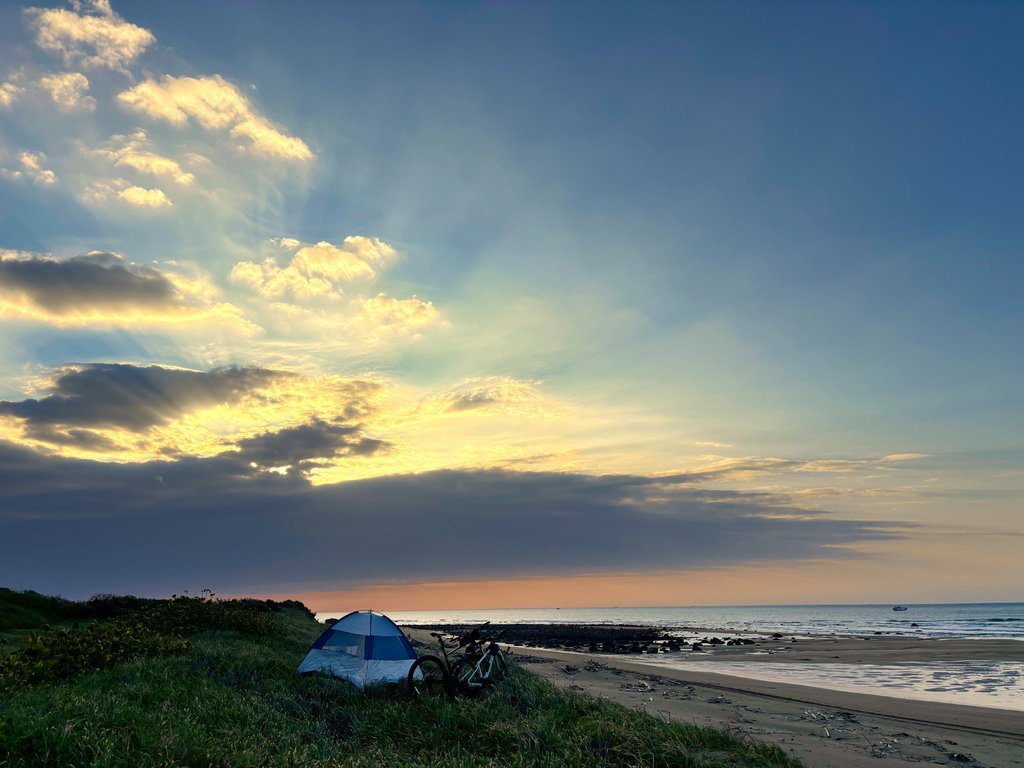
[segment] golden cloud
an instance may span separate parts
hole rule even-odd
[[[19,98],[24,91],[25,89],[10,82],[4,82],[0,84],[0,108],[6,108],[12,106]]]
[[[146,115],[152,119],[164,121],[176,126],[185,126],[191,119],[208,131],[226,131],[233,137],[246,139],[245,146],[254,153],[285,160],[304,161],[312,159],[313,153],[301,139],[286,134],[257,112],[237,87],[217,75],[206,77],[174,77],[166,74],[160,81],[149,79],[118,95],[118,101],[128,108]]]
[[[930,454],[918,453],[895,453],[884,456],[880,461],[883,462],[899,462],[919,460],[930,457]]]
[[[26,178],[41,186],[50,186],[56,184],[58,179],[54,171],[43,167],[43,163],[47,162],[46,154],[39,152],[24,151],[19,154],[20,169],[0,169],[0,175],[15,180]]]
[[[90,112],[95,110],[96,102],[92,97],[85,95],[89,88],[89,80],[84,74],[77,72],[62,73],[44,76],[39,79],[39,86],[48,93],[50,97],[60,110],[65,112],[84,111]]]
[[[376,238],[349,236],[338,246],[325,241],[305,246],[298,241],[283,238],[275,241],[281,248],[295,251],[288,265],[281,267],[273,255],[260,263],[248,261],[236,263],[229,276],[233,281],[250,286],[263,297],[276,299],[287,294],[297,299],[321,298],[336,299],[343,295],[345,285],[359,279],[371,280],[377,275],[374,268],[392,259],[396,253],[391,246]]]
[[[96,206],[105,206],[112,202],[124,204],[137,208],[154,210],[174,207],[173,203],[161,189],[157,188],[148,189],[131,184],[123,178],[96,181],[84,188],[79,195],[79,200],[84,204]]]
[[[61,9],[30,8],[26,11],[30,24],[35,30],[35,44],[43,50],[62,56],[65,62],[92,68],[106,68],[122,71],[156,41],[150,31],[125,21],[111,10],[109,0],[92,0],[92,2],[77,2],[74,8],[82,13]]]
[[[377,331],[388,331],[411,332],[437,323],[439,319],[438,309],[430,302],[422,300],[415,296],[408,299],[398,299],[381,293],[362,302],[362,317]]]
[[[162,190],[158,189],[148,189],[136,186],[131,186],[122,190],[118,193],[118,197],[133,206],[148,208],[160,208],[173,206],[173,204]]]
[[[195,175],[184,170],[176,160],[153,152],[148,149],[148,140],[146,132],[140,129],[129,135],[115,135],[111,137],[107,148],[93,150],[93,154],[108,159],[116,166],[130,168],[139,172],[159,177],[167,178],[182,186],[192,185]]]

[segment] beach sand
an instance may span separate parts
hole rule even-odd
[[[663,653],[643,664],[643,654],[600,654],[531,647],[514,647],[513,655],[522,666],[561,687],[609,699],[665,719],[727,729],[778,745],[801,759],[810,768],[840,768],[918,766],[923,764],[960,765],[994,768],[1024,768],[1024,711],[921,701],[740,677],[715,671],[716,660],[756,664],[760,661],[783,662],[865,664],[949,661],[971,659],[1024,660],[1024,642],[1009,640],[954,640],[895,637],[846,638],[824,637],[797,640],[761,638],[751,655],[751,647],[716,647],[714,657],[701,659],[699,669],[676,670],[664,664],[670,655]],[[418,640],[433,642],[425,630],[410,630]],[[681,658],[694,658],[700,654],[681,654]]]

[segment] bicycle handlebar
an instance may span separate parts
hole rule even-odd
[[[509,631],[510,627],[506,627],[494,635],[488,638],[482,640],[482,642],[491,643],[495,642]]]
[[[459,647],[480,641],[480,631],[489,625],[491,621],[486,621],[458,638]]]

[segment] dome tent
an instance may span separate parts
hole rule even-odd
[[[333,624],[313,644],[297,669],[300,674],[322,672],[350,681],[360,688],[375,682],[397,682],[405,679],[417,655],[403,632],[385,615],[372,611],[357,611],[348,614]]]

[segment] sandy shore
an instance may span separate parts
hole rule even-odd
[[[1024,660],[1024,642],[1008,640],[954,640],[872,636],[866,639],[835,637],[793,639],[762,637],[749,646],[714,645],[709,653],[656,654],[606,654],[533,647],[513,647],[513,654],[524,667],[562,687],[604,697],[666,719],[731,729],[778,745],[802,759],[809,768],[839,768],[919,766],[923,763],[999,768],[1024,768],[1024,712],[991,708],[927,702],[740,677],[715,671],[716,660],[756,664],[760,661],[817,663],[878,664],[975,659]],[[700,659],[699,669],[679,670],[664,665],[673,658]],[[425,630],[410,631],[417,639],[433,642]]]

